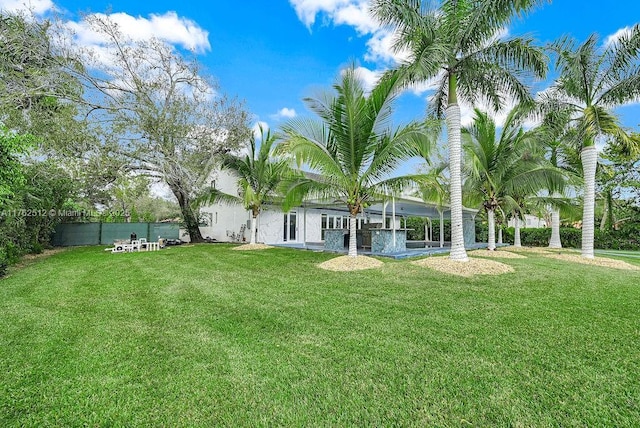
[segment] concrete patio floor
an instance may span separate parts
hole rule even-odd
[[[358,254],[362,255],[391,258],[396,259],[403,259],[407,258],[429,256],[439,254],[446,254],[450,252],[450,247],[446,246],[445,247],[409,248],[404,251],[393,253],[388,253],[384,254],[380,253],[374,253],[370,250],[358,249]],[[334,251],[326,250],[323,243],[319,242],[308,242],[306,243],[274,244],[277,247],[292,248],[320,252],[329,252],[337,254],[347,254],[347,249],[346,248],[342,251]],[[478,243],[465,247],[468,251],[485,248],[487,247],[487,243]]]

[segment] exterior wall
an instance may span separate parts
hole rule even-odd
[[[523,222],[521,219],[520,226],[522,228],[543,228],[548,227],[545,220],[536,216],[528,214],[525,214]],[[508,223],[508,227],[515,227],[515,221],[511,218]]]
[[[258,219],[258,237],[257,241],[267,244],[275,244],[298,243],[305,242],[305,209],[301,207],[294,208],[290,212],[286,213],[275,207],[271,207],[263,210]],[[296,218],[295,235],[294,240],[289,234],[285,241],[285,213],[289,218],[294,212]],[[307,222],[310,220],[307,216]]]
[[[241,242],[244,240],[249,241],[249,225],[247,222],[251,217],[250,213],[240,205],[214,204],[200,209],[208,225],[200,228],[203,237],[208,237],[225,242]],[[225,193],[233,195],[237,195],[237,179],[226,171],[216,171],[210,178],[210,182],[217,189]]]
[[[296,212],[297,225],[296,232],[296,239],[284,241],[284,214],[280,209],[270,207],[263,210],[258,220],[258,236],[257,241],[269,244],[302,243],[307,242],[323,242],[322,235],[322,215],[325,214],[329,217],[343,219],[349,217],[347,212],[323,208],[308,208],[298,207],[291,210],[291,212]],[[369,223],[382,223],[382,217],[378,215],[369,216]],[[401,221],[398,217],[396,220],[396,227],[400,228]]]
[[[257,227],[258,231],[257,236],[257,242],[268,244],[274,244],[283,242],[284,223],[283,218],[283,212],[275,209],[268,209],[261,212],[258,218],[258,222]]]
[[[221,241],[235,241],[242,241],[244,237],[249,242],[249,233],[248,220],[251,218],[250,213],[239,206],[229,206],[217,204],[201,209],[201,212],[207,221],[208,225],[199,227],[203,237],[209,237]]]
[[[284,213],[276,207],[265,207],[258,218],[257,231],[257,242],[268,244],[303,243],[308,242],[322,242],[322,215],[325,214],[334,221],[339,217],[341,223],[331,228],[347,228],[349,215],[346,211],[327,208],[310,208],[298,207],[292,210],[296,215],[296,240],[289,239],[285,240]],[[251,214],[240,205],[214,204],[200,209],[202,216],[208,224],[200,228],[203,236],[212,238],[224,242],[246,242],[250,241],[251,220]],[[210,176],[210,184],[222,192],[233,195],[237,195],[237,178],[226,171],[216,171]],[[465,236],[465,244],[469,245],[475,243],[475,224],[471,215],[465,214],[464,218]],[[358,217],[369,223],[383,223],[382,214],[370,214],[366,212]],[[392,207],[388,205],[385,213],[389,223],[381,224],[383,228],[391,228]],[[405,226],[401,214],[396,212],[395,228],[399,229]]]
[[[307,209],[306,214],[307,221],[307,225],[306,242],[322,242],[321,233],[321,211],[316,209]]]

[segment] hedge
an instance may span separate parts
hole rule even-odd
[[[619,230],[607,231],[595,230],[594,243],[594,247],[600,249],[635,250],[640,250],[640,230],[631,227],[632,230]],[[548,246],[551,233],[551,228],[521,228],[521,242],[523,246],[527,246],[544,247]],[[582,242],[582,230],[574,228],[560,228],[560,234],[562,246],[566,248],[581,248]],[[513,244],[514,240],[514,228],[511,227],[504,230],[503,235],[503,242]]]

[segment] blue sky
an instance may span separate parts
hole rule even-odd
[[[55,9],[67,20],[81,22],[80,12],[117,13],[122,20],[123,30],[157,36],[180,46],[192,46],[198,53],[198,58],[210,74],[216,77],[223,91],[244,100],[255,121],[265,122],[273,129],[293,115],[309,115],[301,99],[329,86],[341,70],[353,60],[362,68],[363,76],[371,80],[376,72],[394,65],[385,34],[367,15],[368,0],[276,0],[232,1],[224,0],[150,1],[92,0],[0,0],[0,9],[13,9],[27,3],[38,13],[46,14]],[[530,33],[543,44],[569,33],[581,41],[593,32],[599,33],[603,41],[625,27],[635,24],[640,18],[640,2],[636,0],[613,0],[606,5],[599,1],[556,0],[535,10],[523,21],[517,21],[507,31],[512,35]],[[405,93],[398,104],[397,119],[401,121],[419,118],[425,111],[427,93]],[[637,129],[640,122],[640,106],[623,107],[619,111],[626,126]],[[543,89],[546,83],[540,83],[538,89]]]

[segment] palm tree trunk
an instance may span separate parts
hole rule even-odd
[[[350,224],[349,222],[350,230],[349,241],[348,256],[355,257],[357,256],[357,251],[356,228],[356,215],[351,214],[350,219]]]
[[[603,214],[601,220],[599,229],[603,232],[606,228],[607,216],[607,208],[606,199],[604,205],[603,210]]]
[[[257,222],[259,214],[255,214],[257,215],[253,215],[253,218],[251,223],[250,236],[250,244],[255,244],[257,241]]]
[[[439,236],[440,244],[440,248],[444,248],[444,213],[445,212],[441,211],[439,213],[440,217]]]
[[[503,230],[502,226],[499,226],[498,229],[498,238],[497,243],[499,244],[503,244]]]
[[[562,248],[560,233],[560,214],[559,209],[553,207],[551,215],[551,237],[549,243],[549,248]]]
[[[448,138],[449,152],[450,188],[451,230],[451,246],[450,259],[457,261],[468,261],[468,259],[464,245],[462,201],[461,174],[461,128],[460,109],[458,103],[450,103],[446,110],[446,121]]]
[[[609,188],[604,190],[604,210],[600,226],[600,230],[612,230],[614,222],[613,211],[613,201],[612,190]]]
[[[495,212],[492,208],[487,210],[488,222],[488,245],[487,250],[496,250],[495,239]]]
[[[587,258],[594,258],[594,225],[595,221],[594,217],[595,195],[595,175],[597,163],[597,150],[595,146],[587,146],[582,149],[581,158],[583,168],[584,184],[584,200],[582,226],[582,257]]]
[[[170,188],[177,200],[182,213],[184,226],[190,238],[190,243],[199,243],[204,241],[199,228],[198,220],[191,207],[189,196],[178,186],[170,186]]]
[[[514,247],[521,247],[520,225],[520,220],[516,215],[515,220],[514,243]]]

